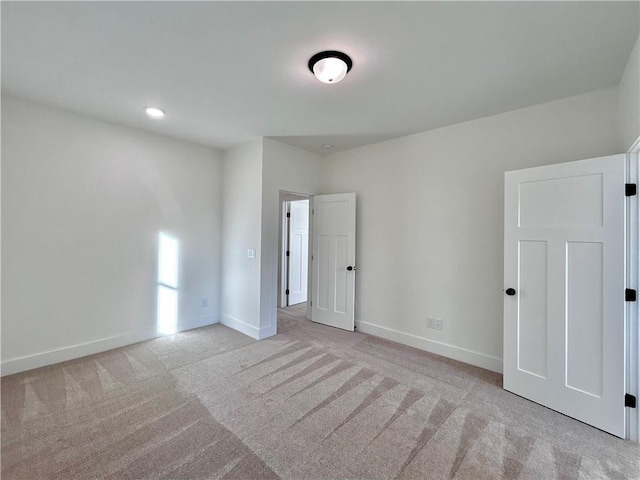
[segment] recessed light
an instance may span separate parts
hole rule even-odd
[[[350,57],[342,52],[336,51],[324,51],[316,54],[309,59],[308,66],[312,73],[323,83],[336,83],[344,79],[351,68],[353,63]]]
[[[322,145],[323,150],[324,149],[327,149],[328,150],[333,148],[335,146],[330,144],[329,144],[326,144]]]
[[[165,111],[157,107],[156,107],[149,106],[145,108],[145,111],[149,117],[156,118],[156,119],[163,118],[165,115]]]

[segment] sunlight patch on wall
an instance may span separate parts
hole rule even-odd
[[[178,288],[178,240],[164,233],[159,233],[159,253],[158,276],[158,283],[173,288]]]
[[[158,282],[157,305],[157,332],[161,334],[169,334],[176,333],[177,329],[178,305],[178,289],[179,245],[178,240],[162,232],[159,234],[158,265]]]

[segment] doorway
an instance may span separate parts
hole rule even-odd
[[[282,308],[307,302],[308,298],[309,246],[309,196],[287,192],[280,192],[280,227],[278,289],[278,307]]]

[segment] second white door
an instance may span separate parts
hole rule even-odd
[[[356,200],[355,193],[314,196],[313,201],[313,216],[312,294],[311,317],[312,321],[352,331],[355,327],[355,280],[356,268],[355,264],[356,226]]]
[[[309,218],[309,200],[290,201],[289,235],[288,250],[289,254],[288,285],[289,294],[288,299],[288,305],[294,305],[307,301],[308,259],[308,240]]]

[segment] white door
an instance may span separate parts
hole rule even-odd
[[[505,176],[505,265],[504,332],[504,388],[512,392],[623,438],[625,431],[625,188],[625,155],[612,156],[509,172]]]
[[[355,308],[355,258],[356,230],[355,225],[356,203],[355,193],[313,196],[313,230],[311,319],[316,322],[352,331],[354,330]]]
[[[308,238],[309,216],[309,200],[290,201],[289,236],[289,249],[288,288],[289,292],[288,301],[288,305],[294,305],[307,301],[308,259]]]

